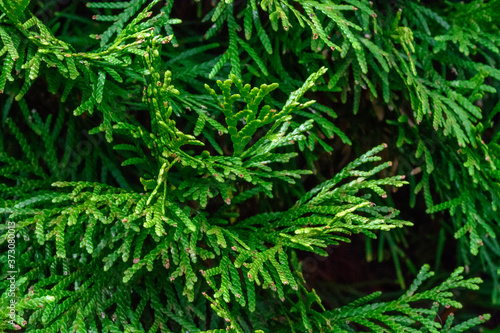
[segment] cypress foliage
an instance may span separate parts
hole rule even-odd
[[[417,1],[311,0],[181,1],[58,1],[0,0],[0,260],[2,264],[0,287],[0,331],[24,329],[28,332],[425,332],[464,332],[480,326],[490,314],[440,317],[447,308],[461,309],[455,290],[470,290],[491,295],[485,304],[500,303],[500,246],[497,239],[500,201],[500,134],[498,123],[500,76],[500,0],[476,0],[465,3],[424,3]],[[389,251],[395,266],[393,277],[404,290],[399,297],[378,292],[329,308],[315,290],[308,287],[303,275],[302,254],[328,256],[332,246],[350,242],[355,233],[364,236],[369,259],[373,242],[377,242],[379,258]],[[428,263],[413,271],[405,231],[418,226],[421,221],[399,216],[400,194],[405,187],[410,193],[406,205],[423,209],[439,234],[434,270],[440,271],[445,242],[456,242],[456,267],[435,277]],[[406,288],[404,272],[406,262],[414,281]],[[351,151],[342,161],[341,146]]]

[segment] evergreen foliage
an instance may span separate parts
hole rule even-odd
[[[498,120],[500,77],[500,0],[476,0],[468,3],[374,2],[362,0],[261,0],[206,2],[145,0],[74,2],[62,6],[59,1],[0,0],[0,223],[1,270],[0,293],[0,330],[22,329],[31,332],[419,332],[465,332],[490,319],[489,314],[439,319],[444,310],[463,307],[453,292],[480,289],[483,277],[492,304],[500,302],[500,246],[497,239],[500,173]],[[301,254],[328,256],[327,248],[350,242],[355,233],[365,236],[367,257],[376,238],[380,259],[388,246],[395,266],[394,277],[406,291],[399,297],[376,292],[332,308],[304,280]],[[409,187],[411,208],[423,201],[429,219],[441,229],[434,271],[438,272],[446,238],[457,239],[457,267],[436,277],[425,263],[406,289],[402,261],[411,269],[404,231],[420,223],[400,216],[396,199],[400,188]],[[335,148],[351,145],[357,156],[344,163]],[[10,313],[12,270],[15,276],[15,318]]]

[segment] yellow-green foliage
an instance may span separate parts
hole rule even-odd
[[[401,285],[400,244],[393,241],[393,232],[420,222],[398,218],[399,212],[390,201],[391,191],[410,183],[412,206],[422,190],[428,215],[442,211],[450,212],[442,226],[459,240],[458,252],[465,266],[478,254],[484,263],[475,272],[487,272],[494,302],[498,300],[500,249],[495,237],[498,232],[500,134],[496,114],[499,110],[499,0],[427,6],[414,0],[373,3],[365,0],[320,1],[262,0],[205,2],[135,1],[47,2],[0,0],[0,330],[25,328],[27,332],[464,332],[490,318],[488,314],[454,323],[451,314],[444,323],[434,320],[444,307],[461,308],[451,291],[459,287],[477,291],[482,281],[458,267],[443,282],[420,286],[433,276],[429,265],[424,265],[405,294],[394,300],[374,302],[380,291],[340,307],[326,309],[317,293],[307,288],[297,259],[297,250],[326,257],[328,246],[350,241],[351,234],[362,234],[371,240],[382,234],[389,241]],[[389,154],[412,160],[388,173],[393,163],[381,156],[387,145],[371,143],[373,149],[363,149],[363,134],[340,130],[343,117],[371,130],[375,121],[372,112],[384,107],[387,113],[383,122],[391,135],[382,138],[373,136],[373,142],[389,141]],[[335,164],[335,175],[330,176],[322,170],[317,157],[332,153],[334,142],[355,146],[359,156],[344,166],[332,158],[328,163]],[[12,298],[8,276],[15,270],[15,318],[11,318],[8,307]],[[9,234],[15,224],[15,252],[9,252]],[[15,266],[9,269],[9,255],[15,255]],[[304,179],[315,179],[309,187]]]

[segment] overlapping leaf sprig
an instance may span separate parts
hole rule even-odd
[[[229,48],[220,58],[191,68],[191,75],[182,76],[174,65],[184,57],[213,49],[209,44],[165,61],[161,46],[180,43],[172,33],[172,0],[160,10],[158,1],[90,2],[87,7],[104,11],[93,19],[112,24],[102,33],[92,35],[95,51],[77,52],[71,44],[55,37],[53,31],[29,12],[29,1],[1,0],[0,9],[1,62],[0,89],[9,94],[3,111],[0,156],[1,169],[0,204],[1,222],[0,246],[7,247],[7,226],[14,224],[17,237],[16,319],[1,322],[0,329],[24,329],[35,332],[142,331],[236,332],[353,331],[353,322],[375,332],[397,329],[461,332],[489,318],[479,317],[453,327],[451,315],[443,327],[433,320],[439,305],[459,307],[449,290],[457,287],[476,289],[480,279],[464,280],[459,269],[439,287],[415,294],[417,287],[431,275],[425,265],[408,292],[396,301],[366,305],[377,294],[332,311],[326,311],[315,291],[308,291],[294,258],[296,249],[326,256],[326,246],[348,241],[353,232],[375,238],[376,232],[412,225],[397,218],[398,210],[373,203],[375,196],[385,198],[387,188],[405,185],[401,176],[376,178],[391,162],[379,163],[384,145],[377,146],[340,170],[334,177],[305,192],[298,180],[311,173],[294,163],[301,153],[311,152],[316,142],[331,151],[322,134],[341,136],[344,142],[351,142],[330,120],[322,118],[333,111],[304,98],[307,91],[322,88],[328,68],[314,64],[302,80],[282,70],[280,84],[267,80],[252,87],[241,72],[242,66],[257,77],[274,78],[261,59],[267,59],[280,71],[279,42],[273,45],[260,20],[256,1],[249,1],[243,12],[245,40],[238,35],[237,17],[230,1],[221,1],[207,17],[215,23],[206,36],[217,34],[226,21],[229,28]],[[421,64],[414,59],[413,32],[401,23],[401,14],[397,14],[384,41],[363,36],[371,24],[377,32],[376,14],[366,1],[324,5],[309,0],[300,4],[301,11],[286,1],[262,1],[259,8],[269,13],[271,28],[289,30],[293,24],[313,33],[308,44],[315,51],[304,56],[304,63],[311,63],[325,45],[345,59],[326,85],[332,91],[340,84],[344,101],[350,79],[346,70],[351,64],[355,79],[354,112],[358,110],[363,81],[375,97],[378,85],[370,83],[368,67],[380,77],[385,100],[390,100],[389,69],[393,67],[415,96],[410,98],[419,117],[426,116],[425,87],[435,84],[416,78]],[[46,78],[49,92],[56,94],[61,103],[55,122],[28,109],[27,97],[36,80]],[[68,163],[81,135],[77,133],[97,108],[101,124],[89,132],[107,139],[73,164]],[[452,108],[446,99],[443,113],[453,110],[444,126],[462,143],[473,143],[473,119]],[[9,280],[0,281],[0,318],[9,319]],[[282,209],[262,204],[282,195],[285,187],[294,188]],[[228,61],[231,65],[230,78],[210,83]],[[251,47],[254,27],[263,46],[260,54]],[[256,64],[263,75],[249,62],[240,64],[243,49]],[[456,98],[474,116],[472,101]],[[196,96],[181,81],[206,91]],[[420,307],[422,299],[439,302],[430,308]],[[474,92],[487,90],[478,76]],[[334,27],[340,27],[340,36],[327,38]],[[205,86],[197,76],[208,71]],[[0,262],[7,263],[8,255],[2,252]],[[7,277],[7,265],[2,265],[2,277]],[[278,89],[287,96],[278,102]],[[289,48],[299,53],[302,45]],[[463,89],[461,81],[452,88]],[[448,98],[457,97],[447,90]]]

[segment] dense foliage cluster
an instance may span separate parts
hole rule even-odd
[[[455,316],[449,310],[463,307],[455,297],[457,290],[488,294],[482,305],[491,310],[500,300],[500,245],[498,241],[500,196],[500,130],[498,121],[500,77],[500,0],[477,0],[466,3],[404,1],[314,0],[124,1],[0,0],[0,260],[2,264],[0,287],[0,330],[24,329],[30,332],[429,332],[464,332],[490,319],[490,314]],[[377,242],[379,262],[388,254],[393,262],[392,278],[407,291],[385,297],[378,291],[352,301],[338,299],[329,307],[303,277],[303,255],[336,256],[334,245],[350,242],[355,233],[364,236],[368,260],[373,257],[372,243]],[[408,241],[432,237],[434,257],[418,256]],[[446,246],[453,243],[456,249],[446,251],[453,267],[441,265]],[[396,208],[426,211],[416,219]],[[414,281],[407,288],[405,280],[407,267]],[[439,273],[437,279],[426,263],[429,259]],[[411,227],[427,234],[407,235]]]

